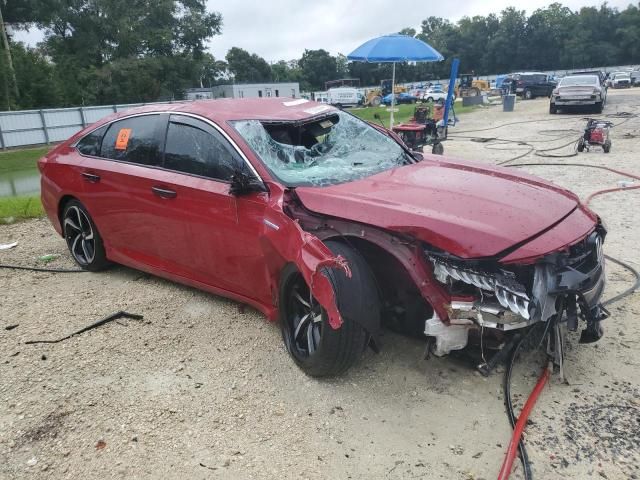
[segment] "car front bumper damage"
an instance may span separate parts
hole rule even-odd
[[[605,268],[602,244],[605,234],[604,229],[598,229],[566,252],[549,254],[533,265],[521,267],[516,272],[496,262],[470,262],[454,259],[448,255],[426,250],[427,259],[432,263],[435,278],[451,291],[451,303],[447,307],[448,319],[442,320],[436,312],[426,321],[425,335],[435,337],[434,354],[440,356],[467,346],[469,330],[474,328],[489,329],[505,332],[527,327],[537,322],[547,322],[555,319],[559,312],[570,330],[576,331],[579,319],[586,321],[586,328],[582,331],[581,342],[597,341],[603,335],[599,322],[609,315],[599,302],[605,286]]]

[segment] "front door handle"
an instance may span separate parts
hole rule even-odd
[[[174,198],[178,195],[175,191],[165,188],[155,186],[151,188],[152,192],[157,196],[163,198],[168,198],[166,199]]]
[[[100,176],[98,175],[86,172],[83,172],[82,175],[85,180],[91,183],[96,183],[100,181]]]

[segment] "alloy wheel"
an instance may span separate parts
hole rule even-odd
[[[70,251],[77,262],[81,265],[89,265],[95,259],[95,235],[90,221],[86,213],[74,205],[66,210],[63,224],[65,237]]]
[[[288,326],[291,344],[291,347],[296,350],[297,355],[301,357],[308,357],[314,354],[320,344],[323,326],[322,319],[322,308],[315,298],[311,295],[309,289],[301,275],[297,275],[293,281],[289,290],[287,304]]]

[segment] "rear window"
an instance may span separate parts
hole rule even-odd
[[[545,75],[539,75],[533,74],[535,75],[521,75],[521,80],[528,82],[546,82],[547,80],[547,76]]]
[[[594,86],[599,85],[599,78],[594,75],[586,75],[584,76],[572,76],[564,77],[560,82],[559,86]]]
[[[125,161],[142,165],[156,166],[160,164],[161,141],[160,114],[133,117],[115,122],[110,126],[103,139],[100,152],[100,156],[114,160]]]

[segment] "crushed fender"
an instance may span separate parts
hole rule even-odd
[[[343,269],[348,277],[351,277],[351,272],[345,259],[332,253],[324,243],[315,236],[303,230],[298,223],[283,213],[279,213],[277,218],[270,218],[264,222],[265,226],[261,240],[261,244],[265,254],[271,276],[271,285],[279,285],[279,273],[287,262],[295,264],[309,286],[312,294],[326,311],[328,315],[329,325],[334,329],[340,328],[342,324],[342,319],[338,309],[332,285],[328,278],[322,273],[324,268],[336,268]]]

